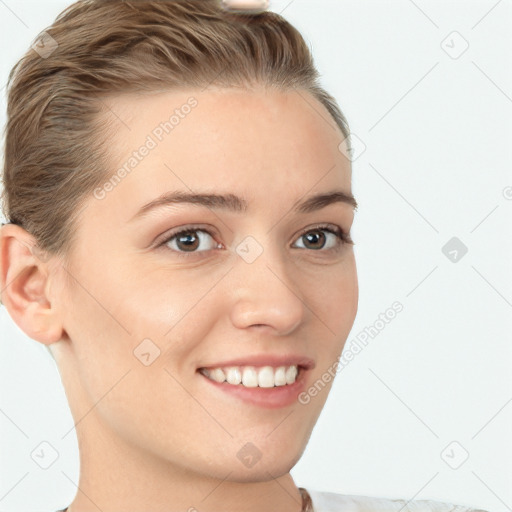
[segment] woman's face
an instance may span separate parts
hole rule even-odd
[[[99,448],[101,439],[116,439],[116,453],[105,440],[102,450],[112,449],[112,458],[128,447],[164,464],[225,479],[229,467],[229,481],[257,481],[287,473],[300,458],[332,385],[333,368],[356,318],[358,286],[353,246],[336,236],[336,229],[349,234],[355,206],[339,198],[351,195],[351,164],[338,147],[344,138],[325,108],[306,92],[219,90],[163,92],[143,97],[131,95],[108,100],[108,115],[113,135],[108,144],[112,182],[95,190],[81,216],[76,246],[67,269],[70,282],[62,285],[52,303],[61,309],[64,338],[53,345],[80,438],[94,435]],[[198,370],[239,366],[245,384],[216,383]],[[194,202],[175,199],[149,209],[147,203],[175,194],[202,196]],[[297,383],[282,385],[287,373],[276,367],[300,366]],[[337,200],[311,200],[312,196],[340,193]],[[317,393],[308,400],[303,393],[316,383]],[[232,383],[239,379],[237,371],[230,371]],[[95,447],[84,443],[91,459]],[[289,383],[295,377],[288,369]],[[256,377],[263,387],[254,387]]]

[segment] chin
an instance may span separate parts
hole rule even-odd
[[[291,436],[286,441],[282,438],[276,437],[273,442],[269,442],[269,439],[262,439],[258,445],[250,443],[245,444],[237,453],[237,460],[238,464],[235,471],[229,476],[230,480],[242,482],[260,482],[279,477],[290,472],[290,470],[294,467],[301,457],[306,447],[306,443],[298,443],[297,437]],[[259,447],[258,450],[255,445]]]
[[[289,473],[298,461],[300,459],[300,455],[284,461],[277,458],[263,461],[263,458],[251,467],[247,468],[240,467],[235,470],[228,476],[226,480],[239,483],[262,482],[273,480]],[[225,472],[223,476],[225,478]]]
[[[305,449],[305,444],[297,442],[296,438],[287,447],[281,438],[276,437],[276,442],[271,443],[263,438],[260,442],[243,441],[238,440],[230,447],[226,447],[219,453],[209,452],[208,458],[203,457],[188,468],[194,471],[198,471],[211,477],[238,483],[263,482],[278,478],[288,473],[294,467],[301,457]]]

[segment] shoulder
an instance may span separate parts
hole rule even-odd
[[[310,494],[315,512],[406,512],[487,512],[464,506],[429,500],[388,499],[354,495],[343,495],[335,493],[319,491],[307,489],[308,493]]]

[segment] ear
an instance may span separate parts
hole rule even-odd
[[[8,311],[13,320],[28,337],[44,344],[49,345],[61,339],[63,331],[58,312],[48,296],[49,288],[49,265],[37,250],[35,238],[20,226],[12,224],[4,224],[0,230],[0,279],[1,301]]]

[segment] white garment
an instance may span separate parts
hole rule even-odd
[[[428,500],[415,500],[375,498],[366,496],[347,495],[343,495],[335,493],[312,490],[306,488],[312,500],[314,512],[488,512],[483,510],[470,508],[463,506],[443,502]]]

